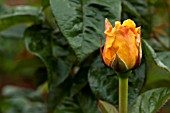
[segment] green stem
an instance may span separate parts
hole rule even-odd
[[[123,73],[119,73],[119,113],[128,113],[128,76],[130,76],[131,72],[130,70],[129,72]]]

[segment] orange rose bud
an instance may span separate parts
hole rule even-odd
[[[136,29],[136,24],[131,20],[129,19],[124,21],[122,25],[120,25],[122,24],[118,21],[115,22],[115,26],[114,29],[108,20],[107,18],[105,21],[105,31],[106,39],[104,47],[104,49],[101,48],[101,52],[102,58],[104,62],[107,66],[112,68],[119,72],[122,71],[126,71],[135,68],[140,65],[142,55],[141,44],[141,34],[140,27],[137,27]]]

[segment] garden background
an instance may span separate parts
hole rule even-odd
[[[105,37],[104,34],[104,21],[106,17],[114,25],[115,20],[123,21],[128,18],[133,19],[137,26],[141,26],[143,43],[143,56],[141,66],[134,70],[129,79],[129,107],[132,108],[132,113],[137,113],[135,110],[141,113],[170,113],[170,101],[168,101],[170,94],[170,0],[0,0],[0,113],[100,113],[97,105],[99,99],[110,103],[116,107],[118,106],[118,85],[116,73],[105,66],[102,61],[100,55],[100,38],[102,38],[104,44]],[[141,100],[134,104],[135,100],[140,94],[144,95]],[[168,89],[162,89],[162,87]],[[154,100],[159,102],[153,102]],[[149,92],[145,94],[148,90]]]

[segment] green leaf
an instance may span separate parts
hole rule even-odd
[[[67,43],[64,39],[62,35],[58,32],[55,34],[53,34],[52,29],[45,28],[41,26],[33,26],[29,28],[28,28],[24,34],[26,47],[31,53],[39,57],[45,64],[47,68],[48,74],[49,94],[48,103],[48,107],[49,111],[52,111],[55,107],[62,99],[62,97],[64,97],[66,92],[68,92],[68,91],[64,89],[68,89],[70,85],[69,86],[69,82],[66,82],[66,84],[63,83],[68,77],[73,63],[75,58],[70,49],[70,48]],[[59,93],[55,94],[57,93],[55,92],[61,92]]]
[[[99,101],[98,106],[100,110],[101,111],[103,112],[101,113],[118,113],[117,109],[112,105],[104,101],[100,100]]]
[[[141,92],[141,90],[143,86],[145,78],[145,69],[146,71],[145,67],[146,68],[144,63],[142,63],[138,68],[132,71],[132,74],[129,78],[129,83],[128,81],[129,86],[128,91],[128,101],[129,99],[128,103],[130,107],[134,101],[134,100]]]
[[[92,93],[89,87],[85,87],[83,90],[76,95],[74,96],[78,98],[77,99],[82,110],[82,113],[100,113],[97,107],[97,101],[93,94]]]
[[[165,104],[170,97],[170,88],[156,88],[158,89],[153,89],[146,92],[140,95],[135,101],[131,107],[131,110],[130,108],[129,113],[154,113],[158,112],[161,107]]]
[[[102,100],[104,100],[112,104],[116,107],[118,107],[118,79],[116,73],[111,69],[105,66],[101,58],[101,56],[99,56],[93,63],[89,71],[88,75],[88,79],[90,87],[92,91],[96,98],[98,98]],[[132,74],[129,78],[129,96],[128,94],[129,102],[129,107],[137,96],[138,96],[143,85],[145,73],[145,66],[143,63],[140,67],[135,70],[133,70]]]
[[[157,52],[158,57],[170,70],[170,52]]]
[[[77,94],[73,97],[67,96],[69,97],[65,97],[61,103],[57,106],[54,113],[99,113],[99,110],[97,108],[97,101],[94,97],[91,92],[88,88],[89,87],[87,87],[83,89]]]
[[[73,96],[78,93],[79,93],[80,90],[87,85],[88,82],[87,79],[88,68],[86,66],[86,68],[82,66],[78,72],[74,77],[71,88],[71,93],[70,91],[71,95],[72,96]],[[74,67],[77,68],[79,67]]]
[[[149,89],[161,87],[170,87],[170,71],[167,66],[164,65],[158,58],[155,52],[154,51],[149,45],[146,41],[143,41],[143,49],[142,47],[144,54],[144,56],[146,64],[146,80],[143,88],[142,91],[145,91]]]
[[[106,67],[101,59],[101,56],[99,56],[94,62],[91,67],[88,74],[88,79],[90,87],[92,91],[96,98],[99,98],[113,104],[113,105],[117,105],[118,103],[118,79],[115,73],[112,69]]]
[[[43,18],[42,13],[40,9],[40,8],[33,7],[29,6],[18,6],[20,7],[16,7],[7,13],[0,16],[0,31],[4,30],[13,26],[15,26],[19,24],[28,23],[28,24],[37,23],[37,24],[41,22],[42,22]]]
[[[71,84],[69,80],[68,79],[62,83],[58,86],[57,87],[54,83],[51,85],[49,91],[50,89],[49,93],[47,106],[48,108],[48,112],[52,112],[57,110],[54,109],[59,106],[60,107],[63,101],[64,103],[65,101],[66,96],[68,96],[70,89],[69,91],[70,87],[70,83]]]
[[[82,112],[79,105],[76,101],[76,100],[70,97],[65,97],[61,103],[56,107],[54,113],[82,113]]]
[[[39,57],[46,65],[48,70],[49,76],[53,76],[55,81],[55,84],[59,85],[61,83],[67,78],[69,71],[68,66],[72,65],[71,64],[71,62],[69,65],[69,61],[65,62],[64,59],[61,59],[59,56],[63,54],[63,58],[65,56],[67,57],[69,56],[69,52],[67,51],[64,52],[63,48],[62,48],[56,44],[59,43],[55,38],[51,36],[52,31],[49,30],[51,29],[43,28],[40,26],[32,26],[26,30],[24,34],[26,47],[31,53]],[[53,80],[51,79],[53,78],[49,77],[50,80]],[[62,52],[63,53],[58,53],[58,52]],[[51,84],[51,82],[48,83]],[[58,69],[60,70],[57,70]]]
[[[122,2],[124,10],[125,10],[139,18],[141,18],[140,13],[138,13],[138,12],[134,6],[128,1],[127,0],[123,0],[123,2]]]
[[[54,29],[58,28],[57,24],[56,23],[55,19],[52,13],[51,7],[49,6],[45,8],[44,7],[43,13],[44,11],[44,16],[48,25]],[[47,0],[43,0],[45,1]]]
[[[59,27],[61,31],[68,41],[71,46],[75,52],[80,61],[84,60],[87,56],[99,48],[100,42],[100,37],[104,38],[104,19],[107,18],[112,22],[117,19],[119,20],[120,19],[121,11],[121,1],[119,0],[69,0],[50,0],[51,7],[56,20]]]

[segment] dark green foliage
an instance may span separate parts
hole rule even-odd
[[[161,106],[165,104],[170,97],[170,89],[168,88],[156,88],[158,89],[153,89],[142,94],[136,99],[129,112],[132,113],[137,113],[135,112],[142,113],[156,113],[161,107]]]
[[[27,76],[31,76],[36,85],[35,91],[12,86],[3,87],[2,91],[2,97],[0,97],[0,113],[84,113],[100,113],[101,110],[104,113],[117,113],[116,109],[118,108],[118,78],[115,72],[111,69],[105,66],[101,58],[99,49],[100,47],[100,38],[103,40],[102,45],[105,39],[104,32],[104,21],[107,17],[114,27],[114,21],[118,20],[122,21],[128,18],[134,20],[137,26],[141,26],[143,42],[142,46],[143,52],[143,56],[141,64],[138,68],[134,69],[129,79],[129,104],[129,113],[155,113],[161,110],[170,97],[170,59],[169,55],[170,45],[170,33],[168,33],[170,20],[170,9],[167,8],[170,7],[168,0],[163,1],[151,0],[98,0],[42,0],[41,3],[37,2],[38,5],[32,6],[24,6],[8,7],[2,4],[0,6],[0,60],[1,58],[0,69],[1,73],[5,71],[18,70],[20,74],[26,73]],[[32,59],[27,59],[28,55],[24,60],[20,61],[17,65],[12,62],[7,62],[6,60],[17,55],[15,51],[19,51],[24,48],[23,43],[25,44],[26,48],[33,56],[28,56]],[[12,52],[9,55],[5,52]],[[0,1],[1,4],[6,0]],[[13,64],[12,66],[8,64]]]
[[[104,37],[103,33],[104,29],[104,19],[107,18],[111,20],[112,22],[117,19],[118,20],[120,19],[121,9],[121,2],[118,0],[106,0],[108,1],[102,0],[95,0],[97,1],[91,0],[61,0],[63,1],[55,0],[50,0],[52,10],[58,25],[61,31],[68,41],[68,42],[75,52],[80,61],[84,60],[88,55],[94,51],[99,48],[99,43],[100,43],[99,39]]]

